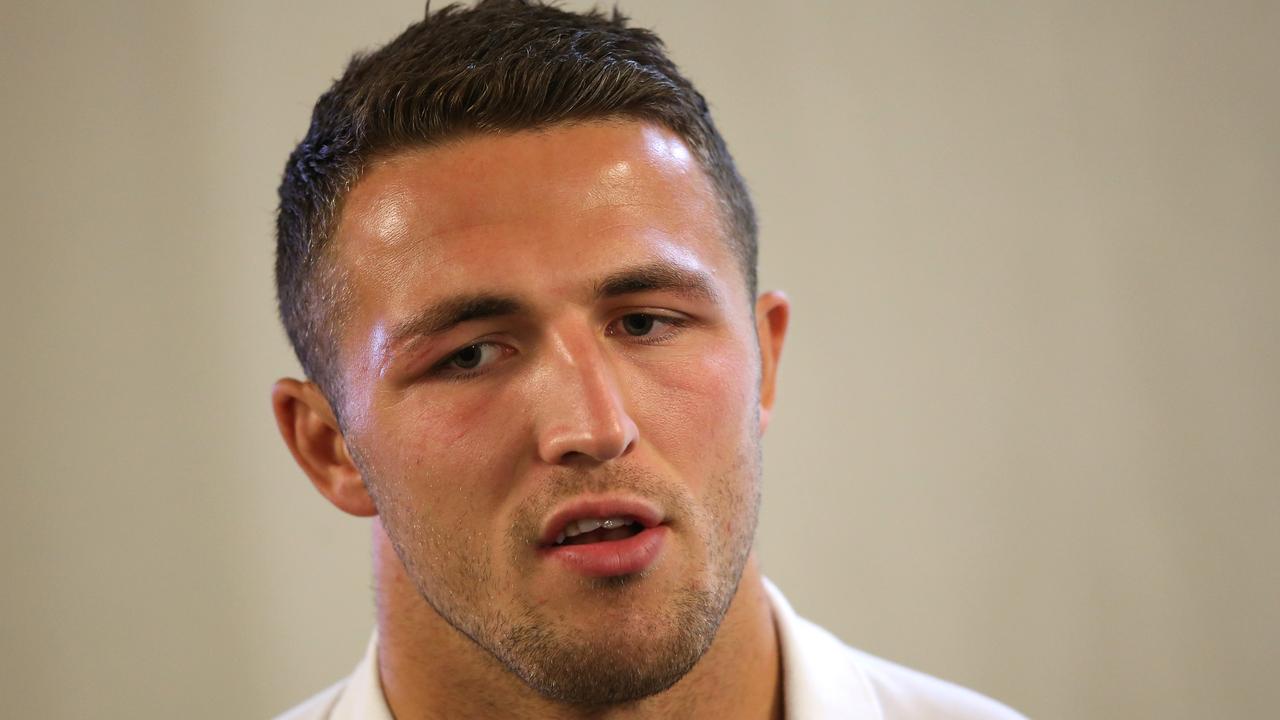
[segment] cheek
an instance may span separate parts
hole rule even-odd
[[[508,391],[499,390],[495,393],[455,393],[452,397],[431,398],[424,389],[420,395],[411,392],[380,412],[373,426],[378,429],[373,442],[378,451],[372,459],[380,483],[394,485],[399,493],[409,495],[421,514],[449,526],[465,522],[471,510],[481,512],[504,496],[509,486],[515,454],[520,450],[512,440],[520,436],[513,424]]]
[[[691,468],[735,462],[750,441],[757,415],[758,363],[750,347],[742,347],[733,352],[705,353],[672,359],[650,367],[636,403],[641,436],[646,436],[664,458],[680,467]]]

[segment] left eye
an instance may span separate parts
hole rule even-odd
[[[630,314],[621,318],[620,325],[622,329],[630,335],[639,337],[644,336],[652,332],[657,318],[651,315],[639,314]]]
[[[630,313],[620,317],[610,328],[609,334],[615,335],[623,333],[631,337],[646,339],[660,338],[664,335],[670,333],[672,329],[682,326],[682,322],[676,318],[644,313]]]

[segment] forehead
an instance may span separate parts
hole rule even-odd
[[[334,256],[350,286],[352,329],[358,332],[412,311],[426,300],[455,292],[496,289],[537,294],[571,293],[587,277],[609,273],[617,264],[659,261],[698,265],[734,291],[742,281],[726,241],[724,225],[713,187],[690,150],[670,131],[651,124],[617,121],[554,126],[544,130],[474,136],[439,147],[404,152],[376,163],[347,196],[335,239]]]

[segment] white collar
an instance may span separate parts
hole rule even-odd
[[[775,627],[779,640],[784,679],[785,720],[882,720],[883,713],[870,682],[857,663],[851,662],[849,648],[841,641],[822,628],[798,616],[777,587],[766,578],[763,583],[772,607]]]
[[[765,579],[764,586],[770,601],[780,648],[780,659],[783,665],[785,716],[789,720],[881,720],[883,714],[868,680],[856,663],[850,663],[847,647],[828,632],[798,616],[782,594],[771,582]],[[334,720],[393,720],[381,687],[377,657],[377,634],[376,630],[368,643],[364,657],[338,693],[328,717]]]
[[[377,657],[378,634],[375,629],[367,646],[366,653],[346,683],[328,717],[332,720],[394,720],[386,701],[381,685],[379,667]]]

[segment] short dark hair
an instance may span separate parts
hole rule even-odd
[[[702,96],[666,55],[662,41],[649,30],[631,27],[620,11],[571,13],[536,0],[483,0],[470,9],[455,3],[431,13],[378,50],[353,56],[342,76],[316,102],[308,132],[288,158],[278,194],[276,280],[281,319],[305,372],[338,407],[341,391],[336,360],[345,284],[327,251],[346,195],[373,161],[403,150],[431,146],[473,134],[530,130],[564,122],[626,118],[654,122],[672,131],[687,144],[716,189],[729,242],[743,269],[751,298],[756,288],[757,224],[749,195]]]

